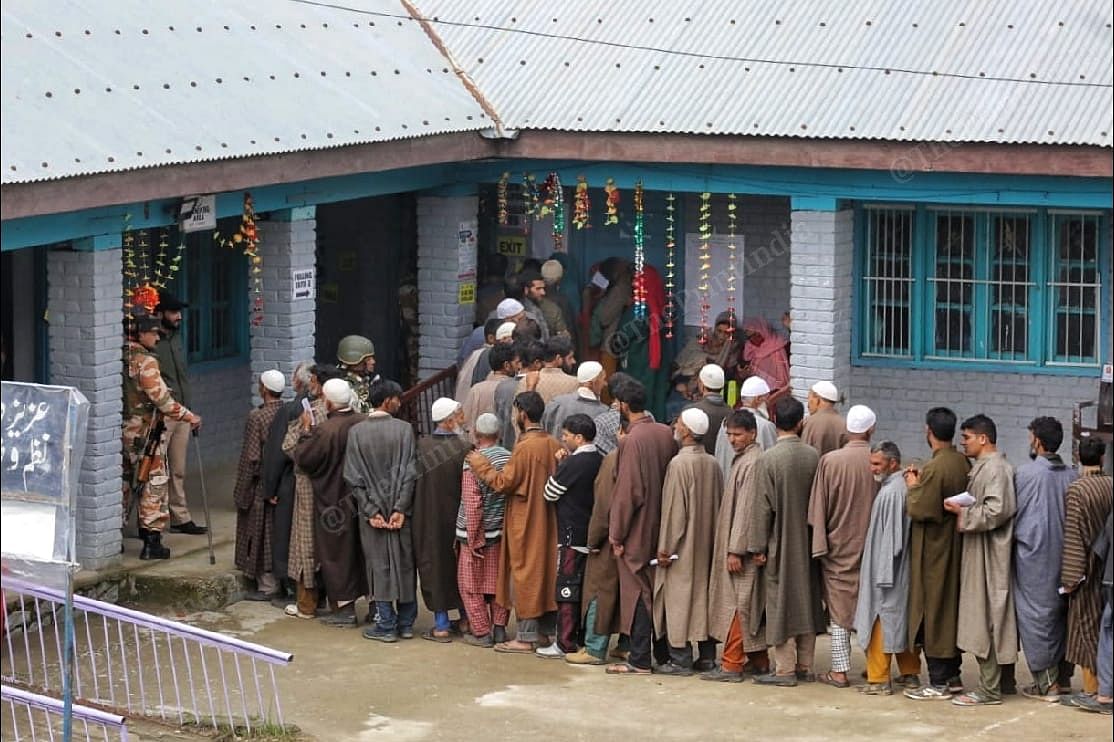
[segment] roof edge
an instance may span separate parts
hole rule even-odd
[[[507,135],[503,122],[496,109],[480,89],[478,85],[456,60],[441,37],[414,3],[409,0],[400,0],[402,5],[413,20],[419,24],[435,48],[448,62],[459,80],[464,87],[480,106],[492,121],[498,138],[502,138]]]
[[[4,184],[0,189],[0,219],[6,220],[186,196],[191,194],[231,192],[275,184],[285,184],[332,177],[381,172],[405,168],[475,161],[492,156],[491,143],[474,131],[468,131],[319,149],[188,163],[19,183]]]

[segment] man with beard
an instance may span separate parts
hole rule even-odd
[[[1068,598],[1066,660],[1081,666],[1083,695],[1093,696],[1099,689],[1098,668],[1102,659],[1097,654],[1103,610],[1103,560],[1091,548],[1101,534],[1105,515],[1111,512],[1114,488],[1111,476],[1104,473],[1102,465],[1107,444],[1097,438],[1089,437],[1079,442],[1080,475],[1066,493],[1063,550],[1060,583]],[[1105,660],[1109,669],[1110,651],[1107,645]]]
[[[558,542],[556,518],[544,495],[546,483],[555,470],[560,444],[539,426],[545,406],[537,392],[522,392],[515,397],[513,406],[518,437],[510,458],[501,471],[496,470],[489,459],[476,450],[468,454],[465,460],[474,474],[484,484],[506,495],[501,558],[496,603],[515,609],[517,634],[514,640],[495,645],[495,651],[503,653],[533,653],[536,644],[552,631],[556,609],[556,561],[554,551]]]
[[[925,436],[932,453],[931,459],[918,466],[909,466],[903,474],[907,487],[906,510],[911,522],[909,551],[910,567],[908,625],[908,646],[912,649],[923,647],[930,682],[919,689],[905,689],[904,696],[917,701],[950,700],[952,694],[962,692],[963,686],[960,676],[961,657],[956,645],[958,616],[960,551],[961,537],[957,531],[955,517],[943,507],[945,500],[965,491],[970,463],[953,445],[957,418],[949,408],[938,407],[928,410],[925,420]]]
[[[766,674],[770,670],[762,616],[764,597],[759,569],[747,551],[747,535],[753,515],[754,496],[753,467],[764,450],[757,440],[756,415],[745,409],[732,412],[724,422],[724,428],[735,455],[724,489],[715,532],[715,543],[709,591],[709,629],[712,636],[724,643],[721,666],[701,675],[702,680],[722,682],[742,682],[745,673]]]
[[[412,426],[395,417],[401,405],[402,388],[395,382],[385,380],[374,383],[369,391],[369,402],[373,408],[371,414],[352,429],[347,441],[343,480],[351,487],[357,505],[360,540],[371,601],[375,603],[377,622],[363,632],[364,638],[390,643],[413,637],[413,624],[417,615],[415,562],[411,520],[417,471],[417,453]]]
[[[292,383],[295,394],[294,400],[282,406],[272,422],[266,437],[261,468],[262,487],[265,499],[274,503],[271,541],[273,572],[278,583],[278,596],[271,602],[277,607],[285,609],[289,602],[288,582],[290,538],[292,531],[296,483],[293,463],[282,449],[292,421],[297,421],[304,410],[302,400],[309,400],[314,361],[301,361],[295,368]]]
[[[1061,693],[1069,692],[1074,667],[1064,661],[1066,632],[1067,604],[1059,592],[1066,492],[1078,475],[1056,453],[1063,441],[1063,429],[1059,421],[1050,417],[1037,417],[1028,425],[1031,461],[1018,467],[1015,474],[1017,505],[1013,536],[1014,541],[1012,587],[1015,598],[1018,632],[1034,685],[1019,689],[1025,697],[1057,702]]]
[[[351,501],[352,492],[344,477],[346,450],[351,428],[367,419],[353,410],[353,390],[344,378],[333,378],[324,383],[322,393],[326,402],[327,418],[314,426],[307,413],[302,419],[301,439],[292,451],[293,463],[311,479],[314,497],[314,544],[323,582],[334,610],[322,620],[326,624],[341,627],[356,626],[355,599],[367,593],[366,577],[361,565],[359,531]]]
[[[767,642],[773,646],[774,672],[755,678],[755,683],[793,688],[799,680],[809,681],[815,678],[811,671],[817,631],[823,624],[818,581],[812,560],[808,520],[809,498],[819,459],[817,451],[802,441],[800,435],[804,414],[803,405],[792,396],[778,400],[775,410],[779,437],[774,447],[762,454],[754,468],[755,493],[754,514],[749,527],[747,549],[755,563],[764,570]]]
[[[186,354],[182,346],[181,333],[182,310],[190,306],[165,289],[160,294],[159,301],[154,310],[160,321],[160,340],[153,352],[158,360],[161,374],[174,400],[189,409],[192,402]],[[184,483],[187,464],[188,449],[192,428],[188,422],[166,418],[165,422],[166,430],[167,463],[170,475],[169,499],[170,519],[169,532],[203,536],[207,531],[207,526],[200,526],[194,522],[188,506]]]
[[[996,446],[996,425],[989,417],[980,414],[967,419],[960,426],[965,455],[976,460],[968,476],[968,493],[974,500],[966,505],[955,499],[944,500],[944,508],[957,516],[957,526],[962,535],[959,611],[957,644],[960,649],[974,654],[979,664],[979,684],[977,690],[953,696],[952,705],[967,707],[1001,704],[1002,666],[1015,663],[1018,652],[1014,596],[1011,584],[1011,569],[1014,523],[1017,505],[1014,483],[1014,470]]]
[[[427,608],[434,613],[434,627],[421,634],[421,638],[440,643],[450,643],[454,627],[449,617],[449,609],[464,613],[457,583],[457,558],[454,552],[456,517],[460,507],[461,483],[465,454],[472,448],[463,428],[464,414],[459,402],[446,397],[436,399],[431,407],[431,419],[436,427],[430,436],[424,437],[418,442],[418,459],[419,477],[415,488],[413,507],[413,545],[423,599]],[[465,633],[463,624],[458,629]]]
[[[646,389],[640,382],[631,378],[616,389],[620,417],[628,432],[620,442],[616,478],[609,516],[609,541],[616,556],[619,574],[621,630],[630,637],[631,648],[627,663],[607,667],[608,674],[650,674],[652,665],[652,646],[654,630],[652,625],[653,573],[650,560],[656,558],[660,532],[662,491],[666,470],[676,451],[673,434],[668,426],[655,422],[646,410]]]
[[[281,372],[271,369],[260,374],[258,390],[263,401],[261,405],[249,412],[244,431],[233,497],[237,512],[235,551],[235,564],[245,577],[256,581],[256,589],[244,595],[247,600],[266,601],[279,598],[278,584],[273,571],[271,546],[275,500],[264,495],[262,479],[263,454],[272,423],[282,406],[282,394],[285,387],[285,378]]]
[[[286,576],[295,583],[295,602],[284,607],[287,616],[308,619],[316,617],[321,581],[317,573],[319,565],[315,544],[315,528],[320,516],[315,513],[314,491],[311,478],[304,469],[294,463],[293,453],[303,433],[324,422],[328,415],[327,403],[323,394],[323,387],[330,379],[338,378],[340,371],[330,364],[316,364],[310,371],[306,399],[310,400],[310,410],[302,409],[286,427],[281,445],[282,451],[292,464],[294,484]]]
[[[376,366],[375,349],[371,339],[358,335],[349,335],[339,340],[337,353],[338,367],[343,373],[346,380],[356,395],[355,412],[366,413],[370,410],[369,395],[370,385],[380,378],[374,372]]]
[[[705,671],[714,669],[715,643],[708,635],[708,586],[712,563],[716,515],[723,490],[722,472],[714,458],[705,450],[701,438],[709,432],[708,415],[700,408],[687,408],[674,423],[674,438],[679,447],[678,453],[669,463],[663,484],[661,518],[653,601],[655,630],[660,642],[659,664],[654,673],[688,677],[694,670]],[[692,643],[698,645],[699,659],[694,668]]]
[[[571,345],[567,337],[551,337],[544,345],[542,356],[542,368],[536,373],[528,374],[519,384],[517,391],[537,391],[547,406],[555,397],[575,393],[579,383],[577,377],[567,372],[567,357],[572,355]]]
[[[907,488],[901,473],[901,452],[893,442],[885,441],[873,446],[870,456],[871,472],[881,488],[874,500],[862,558],[862,568],[854,624],[860,646],[865,650],[867,665],[867,685],[860,690],[867,695],[892,695],[891,666],[895,657],[900,671],[898,682],[908,688],[919,688],[920,661],[916,652],[908,643],[907,617],[909,576],[909,520],[905,512]]]
[[[848,412],[846,422],[847,443],[840,449],[821,456],[811,491],[808,522],[812,532],[812,555],[820,564],[824,600],[829,612],[831,643],[831,671],[818,676],[818,681],[840,688],[850,687],[847,673],[850,669],[850,631],[853,627],[859,584],[860,563],[877,485],[871,472],[869,442],[877,420],[872,410],[864,405],[855,405]]]

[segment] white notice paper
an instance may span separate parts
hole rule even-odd
[[[0,512],[0,541],[2,541],[4,555],[50,561],[54,559],[56,507],[52,505],[7,500],[3,502]]]
[[[965,490],[964,492],[945,499],[945,502],[959,505],[961,507],[969,507],[975,503],[975,497]]]

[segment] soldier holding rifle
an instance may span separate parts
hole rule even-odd
[[[169,477],[166,466],[163,418],[187,422],[194,430],[201,426],[201,418],[176,401],[161,376],[158,360],[152,351],[159,341],[158,319],[148,315],[125,319],[125,329],[128,337],[125,349],[123,442],[124,450],[123,501],[125,521],[130,511],[133,498],[138,492],[138,523],[140,536],[144,543],[139,559],[165,559],[170,557],[170,550],[161,544],[161,536],[169,521]]]

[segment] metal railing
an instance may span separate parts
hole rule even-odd
[[[64,703],[57,699],[2,684],[0,688],[0,705],[6,706],[7,711],[0,726],[0,731],[4,740],[43,739],[63,739],[63,725]],[[123,716],[75,703],[72,707],[72,729],[74,738],[83,735],[86,741],[97,740],[127,742],[128,736],[126,721]]]
[[[453,365],[420,382],[403,393],[398,417],[412,425],[416,436],[426,436],[432,434],[434,427],[430,417],[432,404],[439,397],[454,397],[458,367]]]
[[[73,602],[75,659],[72,685],[75,699],[124,712],[178,723],[250,729],[285,724],[273,667],[291,663],[292,654],[120,606],[74,595]],[[6,632],[0,650],[0,677],[5,682],[53,695],[62,694],[64,633],[62,617],[65,595],[60,591],[4,576]]]

